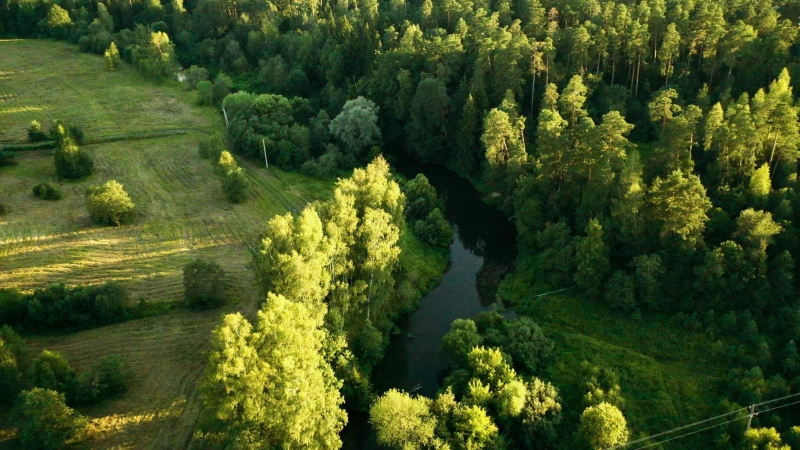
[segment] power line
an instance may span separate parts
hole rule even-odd
[[[795,397],[800,396],[800,392],[762,402],[710,418],[679,427],[653,435],[605,449],[606,450],[612,450],[621,449],[637,443],[649,440],[698,425],[705,423],[760,406],[773,403]],[[645,446],[636,448],[635,450],[646,448],[655,445],[673,440],[730,423],[735,421],[744,419],[751,416],[748,415],[698,430],[679,436],[667,439],[654,444],[649,444]],[[800,401],[790,403],[761,411],[757,413],[763,413],[799,403]]]
[[[717,427],[747,418],[749,416],[745,416],[734,419],[714,425],[698,430],[693,431],[682,435],[671,438],[658,442],[639,447],[633,450],[638,450],[650,447],[664,443],[681,438]]]

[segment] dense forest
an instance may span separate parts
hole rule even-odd
[[[230,0],[162,1],[0,0],[0,34],[9,37],[48,37],[75,42],[82,51],[105,55],[111,69],[122,58],[153,79],[171,77],[177,64],[201,103],[223,107],[228,125],[227,145],[233,153],[328,178],[371,163],[340,182],[330,203],[309,206],[301,215],[272,218],[254,256],[253,267],[268,299],[254,324],[239,316],[228,316],[214,335],[215,348],[204,392],[215,415],[199,442],[243,448],[337,448],[346,417],[340,408],[368,410],[380,444],[393,448],[608,448],[629,440],[615,373],[587,367],[587,396],[581,412],[562,412],[558,391],[540,377],[552,345],[529,318],[508,321],[489,315],[455,323],[443,346],[456,363],[435,400],[391,390],[374,402],[367,375],[379,358],[395,317],[416,299],[405,271],[397,268],[398,241],[408,222],[426,241],[442,246],[453,239],[435,196],[422,178],[398,186],[381,154],[404,153],[421,162],[443,164],[468,178],[517,225],[520,254],[514,271],[499,288],[502,298],[521,303],[533,292],[575,287],[577,296],[637,314],[676,314],[685,327],[704,330],[716,338],[713,350],[737,367],[720,389],[719,414],[793,393],[800,387],[800,308],[795,289],[800,251],[799,107],[791,82],[798,76],[800,3],[789,0],[606,0],[240,1]],[[798,448],[800,428],[791,428],[798,416],[787,409],[756,419],[753,429],[719,428],[698,445],[708,448]],[[305,398],[280,392],[288,381],[274,376],[302,378]],[[258,401],[249,395],[268,377],[276,396]],[[275,350],[284,338],[294,355]],[[304,363],[277,370],[287,359]]]

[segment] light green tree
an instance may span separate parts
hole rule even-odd
[[[623,415],[617,407],[604,402],[598,405],[589,407],[581,414],[579,428],[579,434],[590,446],[594,450],[600,450],[626,443],[629,435],[627,428],[627,423]]]
[[[127,223],[133,219],[133,214],[134,204],[121,184],[114,180],[111,180],[102,185],[90,188],[87,192],[86,197],[87,208],[92,219],[100,223],[119,226],[123,224]]]
[[[433,443],[436,424],[436,419],[430,411],[430,399],[423,397],[412,397],[407,393],[392,389],[385,393],[377,399],[370,409],[370,423],[375,431],[380,444],[392,449],[403,450],[417,450],[427,448]]]
[[[236,448],[335,449],[341,446],[339,433],[348,420],[342,407],[343,399],[339,391],[341,385],[321,352],[326,334],[322,328],[325,308],[310,309],[305,303],[289,301],[283,296],[270,293],[263,307],[258,313],[255,328],[238,313],[225,316],[223,322],[212,334],[212,351],[202,387],[203,396],[216,418],[229,424],[227,435],[229,444]]]
[[[693,174],[685,174],[679,170],[671,172],[667,179],[656,178],[646,196],[649,218],[657,225],[661,238],[668,239],[671,235],[679,238],[681,242],[693,247],[702,239],[702,233],[708,220],[707,212],[713,205],[706,195],[706,191],[699,178]]]
[[[121,63],[120,55],[116,45],[113,41],[105,52],[104,55],[107,69],[111,71],[115,70],[117,66]]]

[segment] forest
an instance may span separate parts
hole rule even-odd
[[[792,90],[800,68],[800,3],[792,0],[385,0],[208,0],[170,1],[0,0],[0,37],[65,39],[84,52],[102,55],[110,69],[125,62],[156,82],[174,77],[176,66],[199,104],[220,108],[227,132],[202,142],[201,152],[217,164],[231,202],[245,188],[232,155],[320,178],[338,178],[331,198],[265,221],[265,231],[249,251],[263,303],[255,318],[231,313],[213,332],[209,364],[201,386],[205,407],[191,448],[339,448],[349,411],[367,412],[377,443],[392,449],[628,448],[800,449],[796,407],[747,418],[750,405],[768,409],[800,390],[800,304],[797,300],[800,208],[800,106]],[[453,364],[434,399],[401,391],[374,392],[369,381],[400,316],[413,309],[426,286],[400,256],[411,232],[441,254],[454,238],[440,200],[424,175],[407,181],[391,171],[394,154],[448,167],[468,180],[516,225],[519,256],[496,294],[520,313],[514,320],[490,312],[454,322],[441,347]],[[563,289],[579,302],[629,317],[641,327],[667,316],[674,330],[703,334],[711,344],[705,350],[729,370],[697,421],[714,416],[733,421],[700,434],[663,444],[648,436],[684,425],[679,412],[665,410],[663,419],[645,424],[620,386],[621,369],[584,365],[578,392],[568,392],[548,379],[565,354],[532,311],[531,296]],[[56,139],[57,150],[74,144]],[[0,151],[0,163],[14,156]]]

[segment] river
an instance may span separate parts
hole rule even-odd
[[[496,288],[516,257],[516,228],[502,213],[482,201],[481,196],[471,183],[441,166],[423,165],[400,160],[393,165],[409,179],[423,172],[445,203],[445,216],[453,227],[455,238],[450,248],[451,262],[439,285],[422,298],[418,309],[398,323],[400,333],[392,337],[384,358],[373,370],[372,381],[376,392],[381,393],[394,388],[431,397],[435,395],[449,363],[439,352],[441,341],[455,319],[472,317],[480,312],[496,308]],[[365,413],[350,413],[349,424],[343,431],[344,450],[377,449]]]

